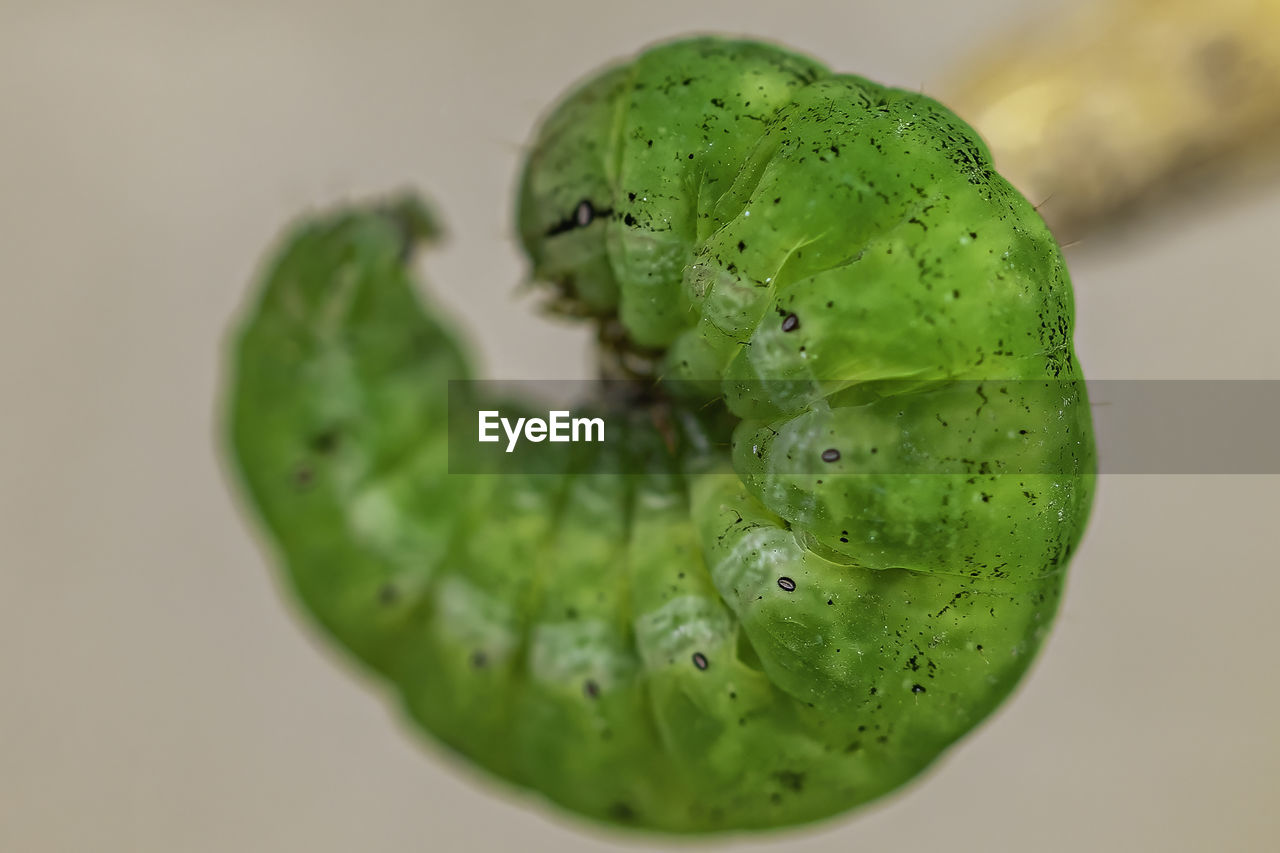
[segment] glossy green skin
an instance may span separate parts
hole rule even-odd
[[[593,819],[678,833],[777,827],[835,815],[901,786],[994,709],[1027,669],[1056,612],[1067,562],[1087,519],[1095,460],[1087,405],[1071,348],[1071,291],[1059,252],[1032,208],[993,172],[974,132],[932,100],[827,72],[812,61],[767,45],[702,39],[663,45],[584,84],[549,116],[534,143],[522,184],[519,225],[538,277],[558,284],[563,305],[623,323],[634,349],[722,403],[667,401],[677,429],[657,429],[649,412],[613,413],[617,441],[585,448],[568,470],[521,469],[502,476],[447,475],[444,381],[469,375],[449,330],[415,299],[405,263],[408,245],[433,233],[428,214],[412,200],[332,212],[303,223],[286,238],[238,341],[231,412],[233,444],[245,483],[307,607],[339,642],[398,687],[411,714],[436,737],[486,769]],[[931,473],[899,473],[922,461]],[[841,459],[816,462],[831,447]]]

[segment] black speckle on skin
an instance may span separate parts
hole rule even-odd
[[[837,461],[841,458],[840,452],[834,448],[828,448],[822,452],[821,457],[822,461],[829,463],[833,463]]]
[[[698,670],[705,671],[709,666],[709,661],[703,653],[699,652],[695,652],[692,656],[693,663]]]
[[[584,694],[587,698],[594,699],[598,697],[600,692],[598,684],[593,680],[588,679],[583,686]]]
[[[546,237],[552,237],[590,225],[595,220],[612,214],[612,209],[596,209],[589,199],[582,199],[570,215],[548,228],[545,234]]]
[[[386,583],[379,589],[378,597],[379,602],[384,605],[390,605],[395,603],[399,598],[399,590],[393,583]]]
[[[772,774],[784,788],[796,792],[803,791],[805,779],[805,774],[801,772],[791,771],[779,771]]]
[[[608,809],[609,816],[615,821],[627,823],[633,822],[637,816],[633,808],[628,804],[624,802],[615,802]]]
[[[309,466],[303,465],[297,468],[294,473],[293,478],[295,485],[300,488],[307,488],[313,481],[315,475]]]
[[[338,430],[334,428],[330,428],[322,431],[313,436],[310,442],[311,451],[321,455],[326,455],[332,452],[337,448],[339,441],[339,435]]]
[[[488,662],[486,654],[482,651],[475,651],[471,657],[471,663],[474,668],[482,668],[486,666]]]
[[[796,584],[794,580],[789,577],[778,577],[777,584],[783,591],[791,592],[796,589]]]
[[[790,312],[784,319],[781,327],[783,332],[791,332],[797,330],[800,326],[800,322],[796,314]]]
[[[920,694],[926,692],[926,688],[919,684],[913,684],[911,689],[912,693],[916,694]]]

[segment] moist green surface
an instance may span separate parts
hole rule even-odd
[[[435,233],[429,214],[413,199],[333,211],[299,222],[278,248],[237,339],[230,402],[231,441],[244,483],[305,606],[341,645],[396,686],[412,716],[438,739],[493,773],[596,820],[679,833],[786,826],[843,812],[909,781],[1002,701],[1026,670],[1055,615],[1066,565],[1087,520],[1094,464],[1087,400],[1071,347],[1072,293],[1059,251],[1032,208],[991,169],[985,147],[964,123],[928,98],[827,71],[812,61],[764,44],[701,39],[662,45],[581,85],[548,116],[534,141],[521,183],[520,230],[537,278],[551,283],[562,307],[624,328],[622,347],[649,354],[682,430],[660,431],[649,411],[615,412],[608,444],[588,446],[563,470],[529,461],[504,476],[448,474],[446,381],[470,376],[450,326],[417,292],[406,263],[411,245]]]

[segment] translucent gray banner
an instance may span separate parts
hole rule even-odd
[[[965,474],[1280,474],[1280,380],[1098,380],[1085,383],[1034,380],[884,381],[853,384],[798,381],[647,385],[626,381],[529,380],[449,382],[449,473],[647,473],[665,453],[676,468],[689,459],[733,458],[760,474],[880,475]]]

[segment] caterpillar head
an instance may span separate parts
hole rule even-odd
[[[624,66],[607,69],[572,91],[545,119],[532,144],[520,187],[519,230],[536,279],[554,284],[561,298],[582,313],[619,317],[636,347],[665,347],[696,321],[685,275],[699,242],[718,227],[718,210],[738,181],[751,157],[762,121],[790,101],[795,92],[825,72],[815,61],[765,44],[705,38],[659,45]]]
[[[606,248],[606,224],[614,217],[614,187],[609,177],[610,131],[627,76],[626,69],[608,70],[582,86],[546,119],[527,159],[519,190],[518,225],[523,246],[533,265],[533,278],[556,286],[559,306],[570,313],[609,314],[616,304],[618,291]]]

